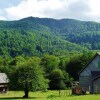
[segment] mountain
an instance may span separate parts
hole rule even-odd
[[[14,57],[18,55],[27,56],[31,56],[36,55],[40,56],[46,53],[58,55],[63,55],[69,52],[70,51],[76,51],[81,52],[89,50],[99,50],[100,48],[100,24],[95,22],[91,22],[81,21],[70,19],[63,19],[59,20],[47,18],[41,18],[30,17],[26,18],[14,21],[0,21],[0,55],[3,56],[9,56]]]

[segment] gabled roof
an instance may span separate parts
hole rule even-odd
[[[94,79],[98,77],[99,75],[100,77],[100,71],[91,71],[91,75],[92,77],[90,78]]]
[[[0,73],[0,83],[8,83],[9,81],[9,80],[6,74],[4,73]]]
[[[93,79],[91,80],[94,81],[100,78],[100,75],[99,75]]]
[[[93,61],[95,57],[99,55],[100,57],[100,52],[97,52],[94,56],[86,65],[79,73],[79,76],[81,72],[86,68],[87,68],[88,65]]]

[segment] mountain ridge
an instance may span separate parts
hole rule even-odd
[[[5,55],[14,57],[18,55],[29,56],[37,55],[39,56],[46,53],[60,55],[65,54],[69,51],[76,51],[81,52],[91,50],[99,50],[100,48],[100,43],[99,45],[100,39],[100,23],[93,22],[87,21],[80,21],[72,19],[63,19],[57,20],[59,19],[43,18],[32,17],[28,17],[19,20],[13,21],[0,21],[0,43],[2,46],[0,49],[1,53],[0,54],[1,56]]]

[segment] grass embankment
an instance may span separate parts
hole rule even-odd
[[[28,99],[24,99],[26,100],[100,100],[100,95],[99,94],[97,95],[84,95],[76,96],[70,95],[70,92],[68,91],[62,91],[60,96],[59,97],[59,92],[57,91],[49,91],[47,92],[30,92],[29,94],[29,98]],[[25,94],[21,91],[15,91],[17,92],[13,91],[10,91],[6,94],[0,94],[0,100],[23,100],[25,100],[22,98],[23,95]]]

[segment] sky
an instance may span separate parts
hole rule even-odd
[[[17,20],[27,17],[31,16],[36,17],[45,18],[49,18],[60,19],[67,18],[80,20],[87,21],[93,21],[100,22],[100,0],[0,0],[0,20]]]

